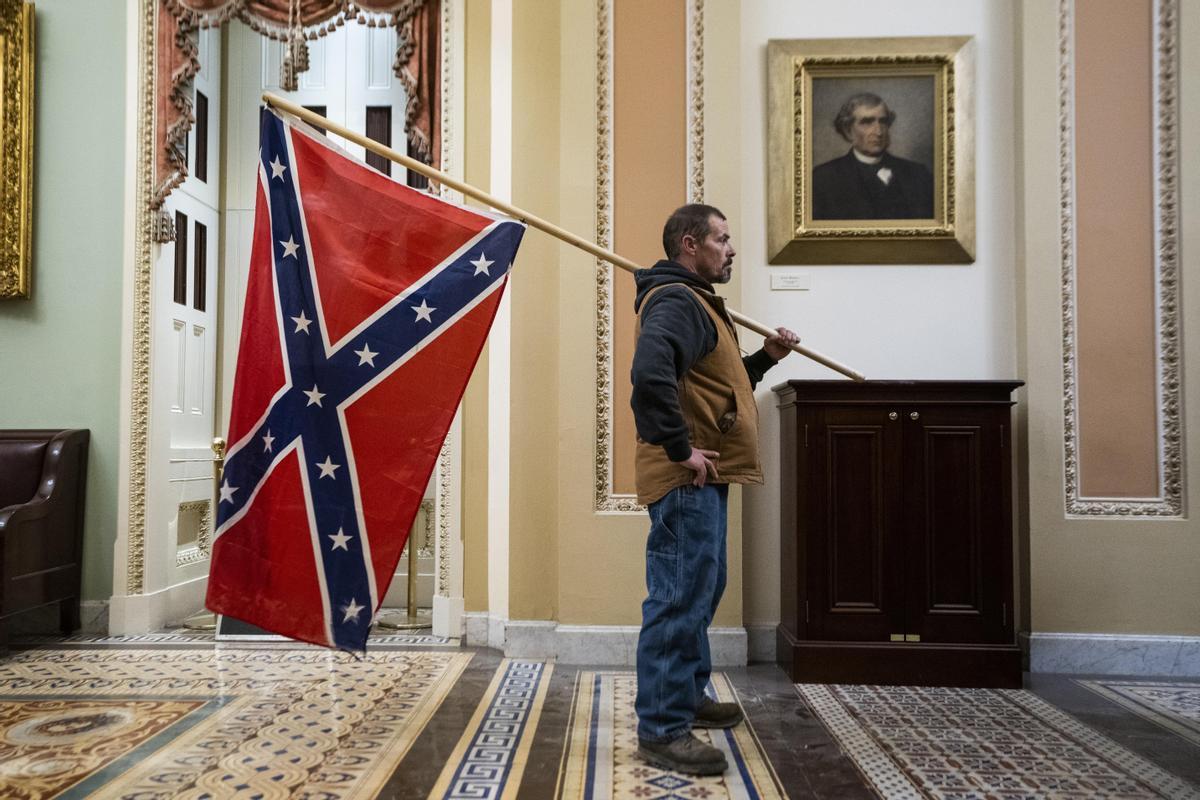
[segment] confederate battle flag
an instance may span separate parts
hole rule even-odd
[[[262,115],[255,227],[243,321],[206,605],[209,609],[295,639],[345,649],[364,651],[369,628],[389,585],[441,447],[492,322],[525,226],[521,223],[458,206],[403,185],[357,161],[317,136],[266,110]]]

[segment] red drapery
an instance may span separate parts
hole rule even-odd
[[[151,208],[159,212],[168,195],[187,177],[186,140],[194,121],[192,110],[192,81],[200,68],[194,34],[201,27],[216,27],[231,19],[238,19],[266,37],[285,40],[290,32],[292,0],[160,0],[157,23],[157,59],[155,75],[155,172]],[[437,168],[440,164],[441,134],[441,0],[299,0],[300,22],[306,40],[327,34],[346,22],[393,27],[398,31],[398,47],[394,70],[406,88],[405,126],[411,153]],[[157,239],[169,238],[169,221],[159,220]]]

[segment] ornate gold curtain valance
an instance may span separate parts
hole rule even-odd
[[[167,197],[187,176],[186,138],[194,123],[192,111],[192,82],[200,68],[195,35],[201,29],[218,27],[234,18],[264,37],[286,44],[281,69],[281,89],[295,90],[298,75],[308,69],[308,43],[333,32],[348,21],[373,27],[394,27],[398,34],[398,45],[393,69],[406,91],[405,132],[412,152],[425,163],[440,167],[440,5],[446,0],[161,0],[158,7],[155,121],[156,151],[154,189],[149,203],[156,212],[155,239],[161,242],[173,238],[171,220],[161,209]]]

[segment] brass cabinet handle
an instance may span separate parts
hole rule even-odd
[[[910,419],[915,421],[919,419],[920,414],[914,411],[909,414]]]

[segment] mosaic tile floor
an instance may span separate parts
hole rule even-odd
[[[418,634],[391,634],[361,659],[308,646],[216,643],[200,634],[175,631],[146,637],[78,637],[16,651],[0,660],[0,798],[274,798],[279,797],[489,800],[726,798],[733,797],[850,800],[877,798],[1200,798],[1200,744],[1193,739],[1196,683],[1100,680],[1082,683],[1062,676],[1027,676],[1027,692],[826,686],[794,687],[774,664],[728,669],[714,676],[713,694],[742,704],[749,723],[728,731],[698,731],[726,753],[733,768],[721,777],[697,779],[651,768],[636,759],[632,672],[502,658],[495,650],[462,648]]]
[[[1027,691],[800,684],[796,690],[835,737],[877,793],[884,798],[1093,798],[1161,798],[1165,800],[1200,800],[1200,790],[1127,749]]]
[[[143,650],[121,648],[101,650],[29,650],[0,663],[0,798],[136,797],[140,798],[289,797],[299,788],[315,798],[374,798],[473,656],[459,652],[374,652],[363,658],[312,649],[303,651]]]
[[[1200,682],[1170,682],[1135,680],[1106,680],[1084,681],[1078,682],[1092,691],[1177,734],[1196,745],[1200,746]]]
[[[579,674],[563,771],[560,797],[582,800],[598,800],[602,798],[760,798],[767,800],[786,797],[748,722],[727,730],[697,730],[696,735],[724,752],[731,767],[724,775],[706,777],[688,776],[652,767],[638,759],[635,712],[636,676],[634,672],[598,672],[584,671]],[[737,702],[737,696],[728,678],[720,673],[714,673],[711,685],[717,700]]]

